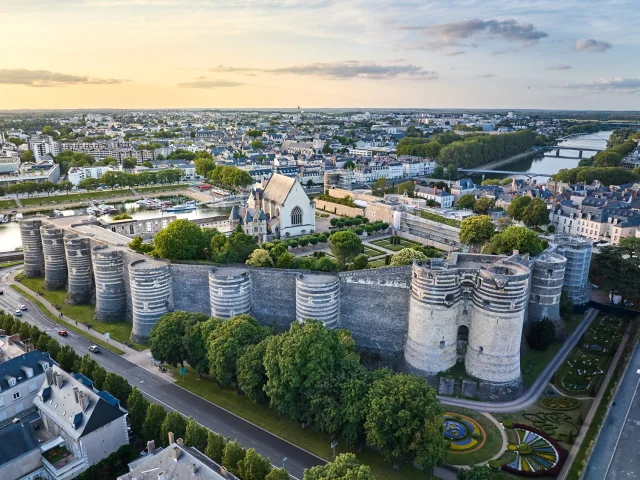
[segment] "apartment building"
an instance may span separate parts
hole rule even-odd
[[[108,166],[84,166],[82,167],[73,167],[69,169],[68,176],[69,181],[76,187],[80,181],[89,178],[93,178],[98,179],[102,177],[106,172],[113,170],[113,168]]]
[[[455,196],[444,190],[429,187],[416,186],[415,191],[416,196],[437,202],[441,208],[445,209],[452,208]]]

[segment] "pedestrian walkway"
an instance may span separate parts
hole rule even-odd
[[[21,199],[16,196],[15,201],[18,207],[19,208],[23,208],[23,203],[22,205]]]
[[[140,352],[127,346],[122,343],[117,341],[112,338],[108,338],[103,334],[95,330],[78,323],[76,320],[64,315],[56,309],[54,305],[45,298],[27,287],[21,283],[15,281],[15,275],[20,272],[17,270],[9,273],[6,277],[7,284],[19,283],[19,288],[38,300],[51,314],[70,325],[74,325],[83,330],[82,335],[87,338],[94,338],[109,344],[118,349],[124,352],[123,357],[131,362],[168,381],[172,382],[176,381],[174,377],[168,373],[160,371],[154,362],[149,349]],[[65,327],[63,323],[56,325],[63,330]]]

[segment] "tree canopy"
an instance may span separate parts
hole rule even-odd
[[[537,233],[527,227],[517,226],[510,226],[501,233],[494,235],[488,244],[483,248],[483,253],[498,255],[499,254],[511,254],[515,249],[521,254],[539,255],[547,246],[547,242],[541,239]]]
[[[495,227],[489,216],[484,215],[480,216],[474,216],[466,218],[461,222],[459,238],[462,243],[466,245],[471,245],[478,246],[483,244],[491,238],[495,231]]]
[[[362,243],[359,237],[352,230],[346,230],[333,233],[329,238],[329,246],[332,253],[340,265],[344,267],[344,265],[352,261],[361,251]]]
[[[205,238],[202,229],[196,224],[186,219],[178,219],[168,224],[170,225],[163,229],[155,236],[154,242],[156,254],[163,258],[175,260],[192,260],[201,258],[205,246]]]
[[[414,260],[422,261],[427,259],[427,256],[421,252],[412,248],[404,248],[392,256],[390,262],[390,266],[396,266],[411,265]]]

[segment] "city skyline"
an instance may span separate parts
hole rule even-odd
[[[89,108],[296,108],[471,108],[640,110],[640,68],[632,60],[640,39],[628,34],[640,20],[640,15],[631,0],[554,2],[543,0],[535,2],[453,1],[444,6],[436,2],[403,1],[398,3],[320,0],[302,2],[293,0],[236,1],[122,0],[61,0],[54,5],[40,0],[7,0],[0,10],[7,41],[0,48],[0,109]]]

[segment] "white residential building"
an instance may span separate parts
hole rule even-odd
[[[453,207],[454,196],[450,193],[443,190],[438,189],[435,187],[432,188],[428,187],[417,186],[415,190],[416,196],[437,202],[443,210],[444,209]]]
[[[71,183],[75,186],[81,181],[88,178],[93,178],[98,179],[102,177],[107,171],[113,170],[113,168],[108,166],[86,166],[82,167],[73,167],[69,170],[68,174],[68,178]]]

